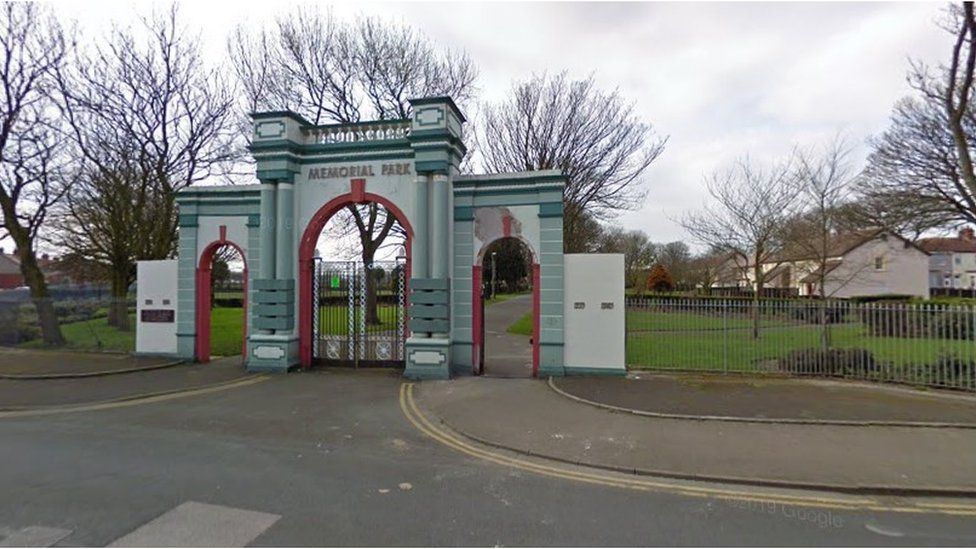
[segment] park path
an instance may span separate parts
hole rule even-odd
[[[507,332],[508,327],[532,310],[532,294],[524,294],[485,307],[485,375],[493,377],[532,377],[532,348],[529,336],[515,335]]]

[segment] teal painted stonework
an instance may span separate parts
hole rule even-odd
[[[443,125],[445,114],[443,108],[437,107],[423,107],[416,110],[414,114],[414,119],[417,124],[422,127],[429,126],[436,126]]]
[[[270,121],[257,123],[255,126],[255,130],[256,136],[260,139],[278,138],[284,135],[286,126],[283,122],[275,120],[277,121]]]
[[[562,202],[550,202],[546,203],[540,204],[539,211],[539,218],[550,217],[563,217],[563,206]]]
[[[541,328],[540,373],[563,374],[563,331],[562,200],[565,178],[556,171],[461,176],[459,166],[468,153],[463,137],[464,115],[450,97],[410,99],[411,112],[409,118],[341,124],[315,125],[296,112],[280,111],[253,114],[249,150],[254,159],[257,184],[228,187],[195,187],[178,192],[179,239],[177,338],[181,356],[193,356],[198,331],[195,322],[197,256],[205,246],[219,234],[243,246],[248,270],[247,354],[244,358],[249,371],[283,372],[312,359],[312,322],[307,315],[325,302],[313,303],[308,276],[312,267],[308,241],[302,242],[310,223],[328,201],[362,201],[365,193],[392,201],[414,231],[409,252],[411,261],[403,323],[409,336],[403,344],[404,376],[414,379],[445,379],[453,373],[471,372],[474,313],[473,267],[478,259],[475,241],[484,230],[474,224],[477,207],[537,206],[538,219],[524,224],[539,234],[524,235],[534,248],[540,265]]]

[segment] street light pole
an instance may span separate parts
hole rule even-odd
[[[497,252],[492,251],[492,265],[491,288],[491,299],[494,299],[496,294],[496,262]]]

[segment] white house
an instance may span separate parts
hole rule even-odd
[[[892,294],[929,298],[929,253],[899,235],[878,229],[867,231],[834,235],[827,244],[824,265],[826,273],[824,277],[824,296],[839,298]],[[819,295],[820,270],[821,266],[820,254],[788,249],[769,262],[763,264],[763,271],[767,273],[766,285],[771,288],[794,288],[799,295]],[[754,277],[750,269],[746,274],[752,283]]]
[[[969,226],[960,231],[957,237],[941,238],[926,238],[919,241],[920,247],[930,253],[929,274],[929,287],[937,288],[976,289],[976,231]]]

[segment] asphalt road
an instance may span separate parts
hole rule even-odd
[[[132,406],[31,417],[0,417],[0,544],[77,545],[139,544],[284,545],[975,545],[976,523],[972,517],[803,508],[752,501],[732,501],[626,489],[538,475],[465,455],[426,436],[405,418],[397,401],[401,378],[389,371],[328,371],[271,377],[268,381],[208,394]]]

